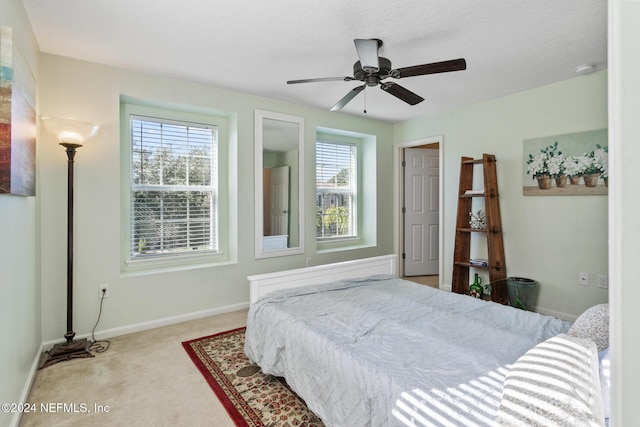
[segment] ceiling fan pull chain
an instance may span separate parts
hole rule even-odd
[[[367,101],[366,94],[366,86],[363,91],[364,95],[364,111],[363,111],[365,115],[367,113],[366,106],[366,99]]]

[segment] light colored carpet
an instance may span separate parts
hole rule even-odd
[[[403,277],[403,279],[411,281],[425,285],[435,288],[439,288],[439,275],[430,275],[428,276],[409,276]]]
[[[113,338],[109,350],[92,358],[78,359],[50,366],[37,373],[28,401],[37,405],[37,412],[23,414],[20,426],[86,426],[90,425],[109,426],[206,426],[225,427],[234,425],[224,409],[181,345],[185,341],[240,327],[246,326],[247,311],[243,310]],[[59,412],[41,412],[41,403]],[[94,412],[95,404],[107,408],[109,412]]]

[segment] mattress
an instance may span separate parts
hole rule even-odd
[[[385,275],[271,292],[252,305],[248,314],[245,348],[246,355],[268,374],[284,377],[293,390],[304,399],[308,407],[329,426],[404,426],[408,425],[477,426],[492,425],[502,396],[502,383],[511,363],[539,343],[558,334],[567,332],[571,324],[555,318],[432,288]]]

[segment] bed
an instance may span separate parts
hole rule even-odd
[[[573,324],[562,320],[424,286],[397,278],[395,255],[249,277],[252,301],[247,320],[245,352],[265,373],[284,377],[289,385],[304,399],[308,407],[330,426],[401,426],[424,425],[451,426],[531,425],[542,416],[541,425],[554,425],[547,422],[552,416],[571,423],[555,425],[602,425],[603,414],[599,381],[592,375],[598,364],[596,344],[587,339],[568,335]],[[543,387],[566,389],[579,394],[562,413],[553,415],[559,401],[566,397],[554,396],[547,413],[540,414],[547,393],[540,393],[541,374],[535,374],[535,387],[523,397],[522,384],[531,371],[531,363],[521,360],[526,357],[547,366],[545,344],[571,355],[555,361],[558,372],[571,372],[568,387],[563,387],[553,373],[551,384]],[[514,366],[526,365],[515,373]]]

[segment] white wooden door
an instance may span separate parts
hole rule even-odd
[[[404,276],[435,275],[439,274],[439,154],[438,149],[415,148],[405,148],[404,153],[405,164],[404,176]]]
[[[271,235],[288,235],[289,211],[289,166],[271,168],[271,209],[270,213],[271,221]]]

